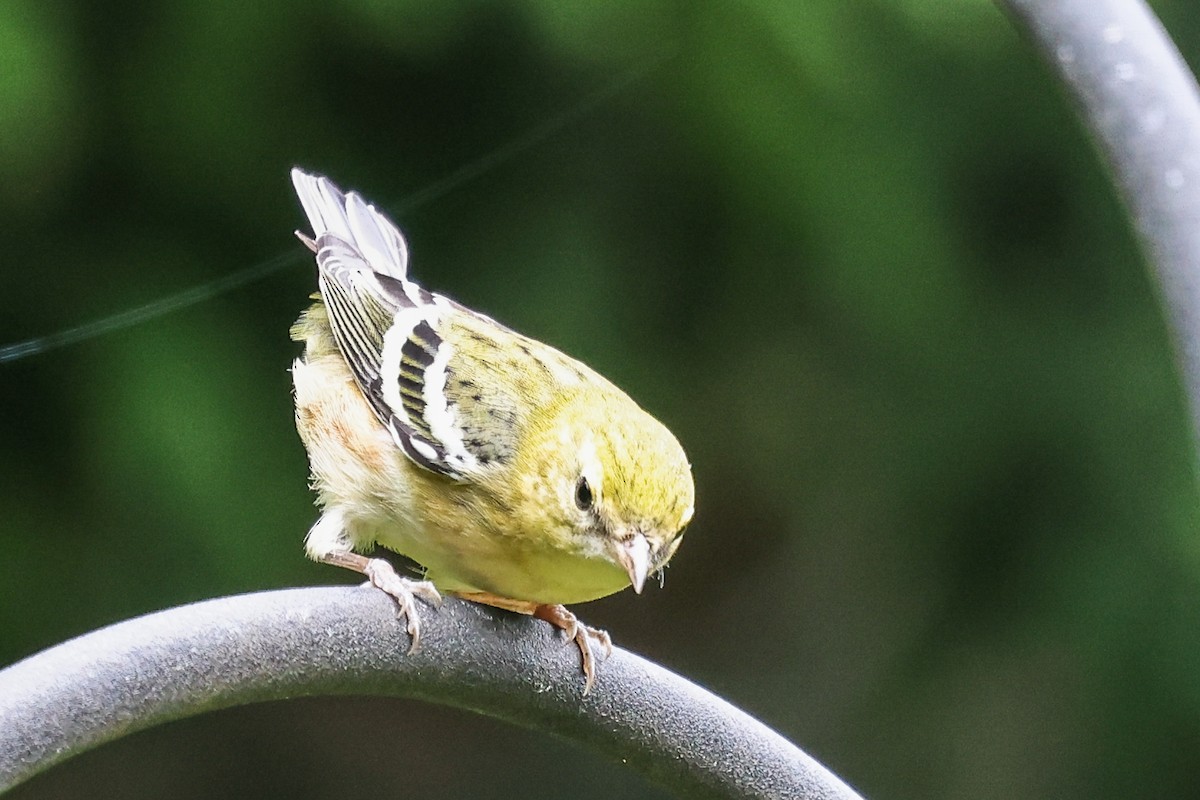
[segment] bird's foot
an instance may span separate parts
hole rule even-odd
[[[561,605],[538,605],[532,614],[537,618],[548,622],[564,632],[568,643],[572,641],[579,647],[581,655],[581,665],[585,678],[583,694],[588,694],[595,681],[595,659],[590,646],[593,640],[602,648],[604,659],[612,655],[612,643],[610,635],[605,631],[582,624],[573,613]]]
[[[595,657],[590,647],[593,641],[602,648],[604,659],[612,654],[612,640],[607,632],[582,624],[574,614],[563,606],[556,604],[540,604],[530,601],[515,600],[484,592],[454,592],[461,598],[519,613],[527,614],[548,622],[565,633],[567,645],[573,642],[579,647],[581,655],[581,666],[585,677],[584,694],[589,692],[595,681]]]
[[[443,600],[431,581],[416,581],[399,576],[390,562],[380,558],[371,558],[366,560],[361,571],[368,579],[368,584],[382,590],[397,602],[397,617],[406,619],[406,627],[411,639],[410,654],[416,651],[419,646],[421,629],[419,616],[415,600],[418,597],[432,606],[439,607]]]

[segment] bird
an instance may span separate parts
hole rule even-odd
[[[675,553],[694,514],[695,489],[689,458],[672,432],[616,386],[579,361],[423,287],[408,276],[409,247],[396,225],[355,191],[343,192],[330,179],[294,168],[290,177],[313,234],[295,233],[316,257],[318,291],[290,331],[304,349],[292,365],[297,430],[307,451],[319,518],[305,537],[306,554],[314,560],[355,570],[394,600],[416,651],[421,635],[419,601],[436,608],[443,593],[545,620],[579,646],[585,695],[595,683],[594,643],[606,657],[613,651],[609,634],[581,623],[565,605],[590,601],[630,587],[640,594],[649,574],[659,573]],[[402,577],[385,557],[363,555],[379,546],[403,555],[420,567],[420,578]]]

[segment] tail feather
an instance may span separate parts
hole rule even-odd
[[[374,270],[400,280],[406,280],[408,249],[402,234],[389,219],[355,192],[344,193],[327,178],[310,174],[294,167],[291,174],[296,192],[313,229],[314,240],[328,233],[344,241],[358,251],[369,266]]]

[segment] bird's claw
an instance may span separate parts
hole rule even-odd
[[[414,653],[419,647],[421,629],[419,616],[415,600],[416,596],[435,607],[440,607],[442,597],[430,581],[415,581],[399,576],[392,565],[384,559],[372,558],[367,562],[364,573],[368,579],[368,583],[392,597],[397,604],[397,618],[405,618],[407,631],[411,638],[410,654]]]
[[[593,639],[602,649],[605,660],[612,655],[612,639],[606,631],[588,626],[580,622],[574,614],[561,605],[541,605],[533,612],[536,617],[550,623],[564,632],[567,644],[574,642],[580,650],[582,670],[585,676],[584,695],[588,694],[595,682],[595,658],[590,646]]]

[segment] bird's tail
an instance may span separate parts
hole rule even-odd
[[[344,193],[327,178],[307,173],[299,168],[293,168],[291,174],[295,190],[313,229],[312,241],[298,231],[300,239],[318,243],[323,235],[332,235],[352,246],[374,271],[385,274],[402,281],[406,280],[408,249],[402,234],[390,220],[355,192]]]

